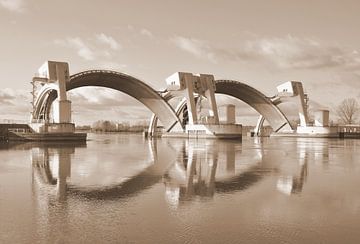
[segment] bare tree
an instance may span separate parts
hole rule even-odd
[[[359,113],[360,109],[359,103],[358,103],[356,99],[352,98],[346,98],[348,99],[344,99],[336,109],[337,114],[342,122],[345,124],[352,124],[356,123],[357,117]]]

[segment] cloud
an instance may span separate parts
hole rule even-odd
[[[78,56],[87,61],[114,62],[110,59],[112,59],[114,51],[121,50],[121,45],[112,37],[101,33],[89,38],[85,39],[78,37],[67,37],[62,39],[58,39],[54,40],[54,44],[65,47],[75,50]],[[99,45],[101,44],[105,44],[107,46]]]
[[[140,102],[126,94],[112,89],[100,87],[95,88],[91,87],[85,87],[77,89],[71,91],[70,94],[71,99],[76,106],[79,106],[84,109],[93,111],[99,109],[109,110],[114,109],[120,107],[128,107],[145,107]]]
[[[0,112],[1,110],[0,119],[2,121],[11,121],[15,120],[19,121],[24,122],[28,121],[30,114],[31,106],[29,102],[31,101],[31,96],[28,90],[17,90],[9,88],[0,89]]]
[[[5,90],[0,90],[0,104],[2,105],[4,104],[11,105],[15,97],[13,93],[12,95],[13,92],[10,92],[10,94],[7,90],[3,89]]]
[[[69,93],[72,101],[72,110],[74,111],[75,119],[80,121],[83,123],[91,123],[97,120],[106,119],[116,121],[125,121],[146,120],[150,119],[151,113],[143,104],[131,97],[121,92],[112,89],[104,88],[95,88],[87,87],[74,90]]]
[[[187,37],[177,36],[170,39],[177,47],[199,58],[207,59],[215,63],[220,60],[227,61],[258,62],[269,62],[279,68],[292,69],[317,69],[338,67],[347,70],[354,70],[360,68],[360,53],[356,50],[351,50],[338,46],[320,42],[315,40],[303,38],[298,38],[289,35],[283,38],[267,38],[244,41],[238,48],[221,47],[217,47],[205,41]]]
[[[272,62],[280,68],[303,69],[314,69],[334,67],[352,68],[359,67],[360,63],[360,56],[358,52],[353,50],[348,50],[342,47],[319,42],[315,40],[299,38],[291,36],[288,36],[284,38],[279,38],[263,39],[252,41],[248,41],[245,45],[245,52],[254,57],[267,59]]]
[[[69,38],[62,39],[58,39],[54,41],[55,44],[65,46],[70,48],[75,49],[78,55],[79,56],[85,60],[90,61],[95,59],[95,52],[79,37],[67,37]]]
[[[17,12],[20,13],[24,11],[24,1],[22,0],[0,0],[0,5],[4,8],[8,10],[13,12]]]
[[[203,58],[208,59],[211,61],[216,62],[215,57],[214,48],[210,46],[207,42],[193,38],[188,38],[180,36],[176,36],[172,38],[171,37],[171,41],[179,48],[193,55],[198,58]]]
[[[122,64],[117,62],[109,61],[101,61],[98,66],[100,67],[98,68],[110,70],[120,71],[124,70],[127,66],[126,64]]]
[[[103,33],[99,34],[97,34],[96,37],[99,42],[104,44],[109,45],[110,48],[114,50],[117,50],[121,48],[121,46],[113,37],[106,35]]]
[[[16,105],[20,104],[25,101],[30,99],[31,97],[29,94],[29,92],[24,90],[16,90],[9,88],[2,88],[4,89],[0,89],[0,104]]]
[[[86,87],[73,90],[68,93],[68,97],[72,102],[72,110],[75,123],[84,124],[90,124],[94,121],[104,119],[118,121],[128,121],[132,122],[145,120],[149,120],[151,116],[151,111],[138,101],[135,99],[121,92],[112,89],[97,87]],[[32,109],[30,102],[32,98],[28,90],[19,90],[8,88],[0,89],[0,122],[10,122],[27,123],[30,117],[30,113]]]
[[[153,33],[147,29],[144,28],[140,30],[140,34],[145,36],[151,39],[155,38],[154,37]]]

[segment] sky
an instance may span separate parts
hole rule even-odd
[[[47,60],[65,61],[69,63],[71,74],[91,69],[110,69],[129,74],[136,77],[157,89],[165,88],[165,79],[176,71],[213,74],[216,79],[232,79],[247,83],[269,96],[276,95],[276,86],[289,80],[302,81],[313,105],[333,109],[345,98],[360,98],[360,34],[358,30],[360,2],[355,0],[334,1],[330,0],[297,1],[289,0],[246,1],[242,0],[194,0],[190,1],[156,0],[151,1],[123,0],[92,1],[78,0],[69,1],[23,0],[0,0],[0,83],[0,120],[28,120],[30,116],[31,87],[30,82],[39,67]],[[80,88],[71,92],[74,123],[84,124],[103,119],[122,121],[136,121],[147,120],[152,113],[139,102],[120,92],[107,89],[93,88]],[[257,116],[248,106],[238,103],[237,115],[243,123],[253,123]]]

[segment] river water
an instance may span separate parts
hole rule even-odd
[[[38,144],[0,144],[0,243],[360,243],[360,140],[293,138],[243,138],[243,142],[235,141],[168,139],[146,140],[139,135],[113,134],[89,134],[87,143],[83,145],[54,143]]]

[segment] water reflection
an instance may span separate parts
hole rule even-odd
[[[163,181],[166,189],[166,198],[170,204],[175,206],[198,198],[203,199],[208,199],[213,197],[215,193],[226,194],[244,190],[260,181],[265,176],[271,172],[277,171],[272,163],[269,164],[263,154],[263,149],[260,141],[255,142],[255,149],[242,155],[242,144],[234,141],[217,141],[213,140],[207,141],[197,141],[185,141],[179,151],[176,163],[165,173]]]
[[[74,196],[89,200],[116,200],[136,196],[158,183],[164,182],[166,198],[169,204],[176,205],[196,199],[211,199],[215,193],[226,194],[245,190],[259,182],[266,176],[278,175],[275,185],[279,191],[288,195],[300,193],[302,191],[307,178],[309,169],[308,165],[309,157],[314,156],[318,161],[321,155],[324,161],[328,160],[328,149],[320,146],[321,152],[314,150],[314,146],[306,141],[298,140],[295,146],[297,154],[289,158],[286,152],[277,154],[271,149],[264,148],[264,140],[255,138],[251,150],[243,150],[243,144],[234,141],[188,140],[148,141],[150,156],[148,165],[136,173],[119,182],[101,186],[73,184],[71,178],[71,161],[77,145],[62,145],[35,147],[31,149],[31,158],[33,167],[33,185],[37,184],[39,189],[44,189],[53,200],[65,201],[68,195]],[[299,160],[295,169],[286,167],[294,166],[292,162],[281,164],[283,160]],[[107,177],[102,174],[95,177]]]
[[[206,196],[213,196],[214,192],[215,175],[218,162],[218,151],[217,144],[207,142],[203,143],[195,143],[198,141],[184,141],[176,162],[166,173],[164,176],[164,181],[166,188],[166,195],[170,203],[176,203],[180,200],[189,200],[193,195]]]
[[[88,199],[105,200],[114,200],[134,196],[149,188],[160,181],[169,164],[173,163],[172,155],[174,155],[172,147],[168,147],[167,150],[157,150],[158,147],[156,141],[149,141],[150,157],[148,166],[136,174],[126,179],[119,183],[114,182],[113,184],[105,186],[88,186],[74,185],[66,182],[71,175],[71,156],[75,151],[75,145],[73,146],[54,148],[45,147],[41,148],[33,148],[31,151],[31,157],[33,169],[34,182],[40,183],[40,185],[56,186],[55,196],[59,200],[64,200],[68,194]],[[106,177],[103,174],[96,177]],[[50,190],[49,192],[55,192]]]
[[[33,169],[33,182],[42,185],[51,185],[55,186],[55,195],[58,200],[66,200],[67,180],[71,175],[71,155],[75,153],[75,145],[68,145],[62,147],[52,148],[48,146],[32,148],[31,153],[31,158]]]
[[[0,202],[4,211],[0,211],[0,216],[3,221],[0,230],[0,235],[4,243],[19,243],[23,240],[36,243],[98,243],[104,241],[144,243],[176,243],[195,242],[198,235],[203,237],[199,242],[210,243],[230,242],[241,238],[246,242],[262,243],[267,241],[273,243],[307,241],[311,243],[328,235],[335,225],[330,223],[340,223],[343,229],[336,228],[335,234],[356,236],[356,227],[359,221],[359,201],[357,191],[359,167],[357,150],[360,144],[356,141],[349,143],[339,140],[280,138],[245,138],[242,142],[230,141],[160,139],[151,143],[133,135],[94,135],[95,140],[88,142],[86,148],[75,145],[24,144],[0,146],[0,174]],[[306,228],[314,230],[309,238],[302,238],[307,232],[297,232]],[[223,231],[209,236],[209,229]],[[223,218],[227,221],[215,221]]]
[[[297,166],[297,169],[293,170],[285,176],[284,175],[280,176],[277,182],[277,188],[279,191],[288,195],[293,194],[297,194],[302,192],[304,185],[308,177],[309,167],[309,161],[312,160],[317,164],[322,164],[326,170],[328,166],[329,160],[329,140],[322,139],[314,140],[310,140],[303,138],[298,138],[293,144],[295,148],[290,151],[296,152],[297,155],[293,155],[290,159],[294,158],[294,159],[298,161],[298,164],[294,164],[290,161],[288,165]]]

